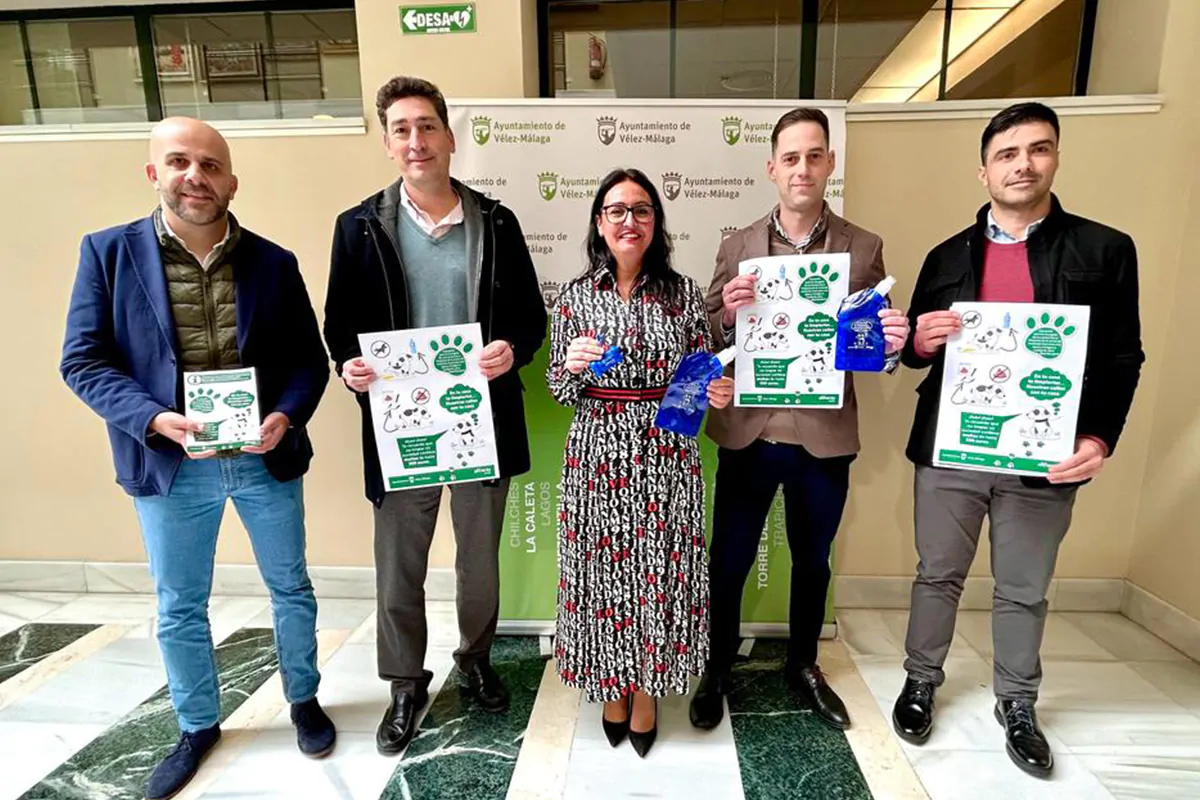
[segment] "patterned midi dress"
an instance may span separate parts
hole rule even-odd
[[[561,291],[553,319],[548,384],[556,401],[576,409],[565,447],[558,520],[559,583],[555,653],[560,677],[566,685],[582,689],[588,702],[616,700],[638,690],[655,697],[687,692],[689,676],[702,673],[709,649],[708,584],[704,531],[704,483],[697,440],[654,427],[658,399],[619,399],[667,385],[684,354],[713,347],[702,295],[695,281],[683,276],[678,301],[672,309],[637,284],[628,303],[620,298],[610,274],[579,278]],[[564,369],[568,344],[578,336],[591,336],[622,348],[625,360],[597,379],[590,368],[575,376]]]

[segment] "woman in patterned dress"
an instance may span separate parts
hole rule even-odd
[[[563,683],[582,689],[588,702],[604,701],[604,729],[614,747],[628,734],[635,749],[643,757],[657,734],[657,699],[672,691],[686,695],[690,675],[702,673],[708,651],[708,586],[704,540],[704,485],[697,440],[653,427],[659,400],[684,354],[712,347],[702,294],[696,282],[672,270],[663,207],[654,185],[639,170],[612,171],[601,184],[592,206],[587,248],[589,263],[586,273],[567,285],[559,296],[553,322],[548,383],[555,400],[576,409],[565,448],[558,527],[559,568],[556,661]],[[590,365],[614,344],[621,349],[624,360],[598,378]],[[722,377],[709,386],[710,405],[723,408],[732,397],[732,380]]]

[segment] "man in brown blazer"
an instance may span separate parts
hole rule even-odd
[[[756,558],[762,531],[778,488],[783,486],[787,534],[793,562],[789,611],[790,635],[785,677],[824,723],[841,730],[851,723],[843,703],[828,685],[815,661],[830,579],[829,556],[847,496],[850,465],[860,448],[853,376],[847,373],[843,408],[837,409],[724,408],[711,410],[706,432],[720,446],[715,490],[713,532],[710,548],[711,650],[708,668],[689,709],[692,724],[708,730],[722,720],[730,670],[737,649],[743,587]],[[736,310],[755,301],[754,276],[738,276],[739,262],[752,258],[813,253],[850,253],[849,293],[872,286],[885,277],[881,238],[833,214],[824,200],[826,185],[835,165],[826,115],[818,109],[797,108],[782,116],[773,130],[768,176],[778,186],[780,202],[767,216],[722,240],[706,304],[717,347],[733,345]],[[893,370],[908,333],[908,323],[902,310],[881,310],[889,352],[888,371]]]

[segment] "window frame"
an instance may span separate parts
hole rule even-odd
[[[800,63],[798,100],[815,100],[815,85],[820,6],[820,0],[797,0],[801,3]],[[545,98],[554,98],[554,65],[550,11],[551,5],[568,5],[573,3],[604,4],[631,3],[639,0],[536,0],[539,58],[539,96]],[[1073,96],[1086,96],[1091,63],[1095,27],[1099,0],[1083,0],[1073,80]],[[938,78],[939,84],[938,101],[945,101],[950,27],[954,4],[953,0],[945,0],[945,13],[943,23],[941,60]],[[678,27],[677,7],[679,0],[669,0],[668,40],[670,52],[668,71],[669,99],[675,95],[675,40]]]
[[[23,47],[32,109],[37,126],[42,124],[42,110],[39,99],[28,35],[28,23],[52,21],[59,22],[93,19],[132,18],[142,75],[153,77],[142,81],[143,92],[148,122],[153,123],[165,118],[154,46],[153,18],[167,16],[198,16],[211,14],[264,13],[269,31],[271,13],[289,13],[309,11],[356,11],[354,0],[243,0],[229,2],[167,3],[134,6],[120,5],[57,9],[23,10],[0,10],[0,23],[17,23]]]

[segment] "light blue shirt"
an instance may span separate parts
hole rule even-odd
[[[987,223],[985,229],[985,235],[991,242],[999,244],[1013,244],[1025,242],[1028,238],[1044,221],[1044,217],[1029,224],[1019,238],[1012,236],[998,225],[990,209],[987,215]]]

